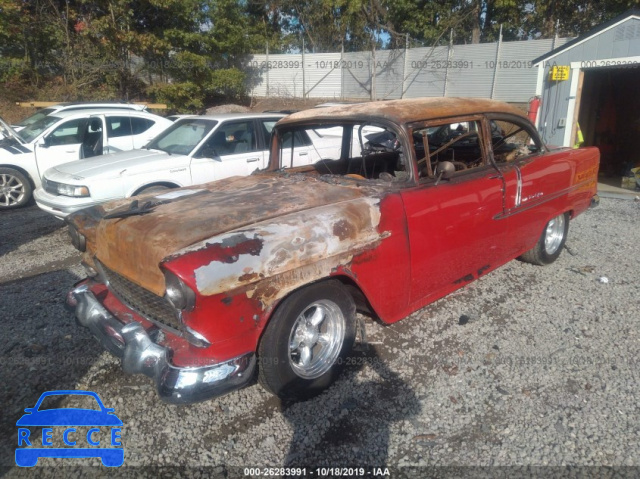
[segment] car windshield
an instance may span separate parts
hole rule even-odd
[[[52,108],[45,108],[38,111],[30,116],[17,123],[17,126],[26,127],[38,121],[56,111],[56,109]]]
[[[173,125],[150,142],[145,148],[159,150],[172,154],[188,155],[193,151],[200,142],[204,139],[217,123],[216,120],[197,118],[187,118],[178,121]]]
[[[56,116],[49,115],[42,118],[31,124],[22,130],[18,133],[24,141],[28,143],[32,141],[37,137],[44,131],[52,125],[56,123],[62,119]]]
[[[279,148],[278,155],[278,169],[295,169],[302,174],[340,176],[354,180],[368,180],[388,182],[407,182],[410,178],[407,153],[393,128],[387,126],[355,121],[346,121],[342,123],[330,123],[306,124],[302,126],[288,126],[276,127]]]

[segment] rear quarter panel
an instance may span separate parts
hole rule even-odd
[[[554,150],[545,154],[526,159],[516,164],[506,167],[505,174],[506,183],[505,208],[503,220],[508,222],[513,242],[514,255],[522,254],[534,246],[547,222],[554,217],[565,212],[570,212],[572,218],[585,211],[589,207],[592,197],[597,193],[597,179],[599,164],[599,150],[595,148],[567,149]],[[517,176],[514,170],[517,166],[520,171],[522,186],[519,199],[517,191]]]

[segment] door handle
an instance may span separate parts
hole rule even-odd
[[[245,161],[248,163],[256,162],[260,160],[259,158],[250,158]]]
[[[308,152],[301,152],[300,151],[299,156],[307,156],[308,154]]]
[[[78,151],[75,150],[65,150],[65,153],[74,153]]]

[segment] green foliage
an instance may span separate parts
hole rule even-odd
[[[249,53],[263,53],[267,44],[271,52],[301,51],[303,42],[307,51],[351,51],[403,47],[408,33],[412,46],[446,44],[452,31],[454,43],[496,41],[501,24],[504,39],[551,37],[557,32],[562,36],[579,35],[636,5],[638,0],[610,0],[595,2],[584,0],[384,0],[196,0],[6,0],[0,0],[0,89],[4,98],[58,100],[137,99],[146,95],[170,104],[176,111],[199,111],[215,102],[241,99],[245,93],[245,76],[242,70],[243,58]]]
[[[182,82],[184,83],[160,84],[156,84],[148,88],[148,93],[159,102],[166,103],[171,111],[175,111],[181,113],[199,113],[204,107],[204,93],[201,87],[191,82]]]

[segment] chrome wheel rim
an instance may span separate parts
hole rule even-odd
[[[298,317],[291,331],[289,339],[289,362],[296,375],[306,379],[312,379],[322,376],[333,366],[340,353],[345,335],[345,320],[341,310],[334,302],[327,300],[320,300],[309,305]]]
[[[12,206],[17,204],[23,200],[25,193],[25,186],[19,178],[10,174],[0,174],[0,206]]]
[[[565,222],[565,215],[563,214],[552,219],[547,225],[545,233],[545,252],[550,255],[551,255],[557,252],[562,242],[564,236]]]

